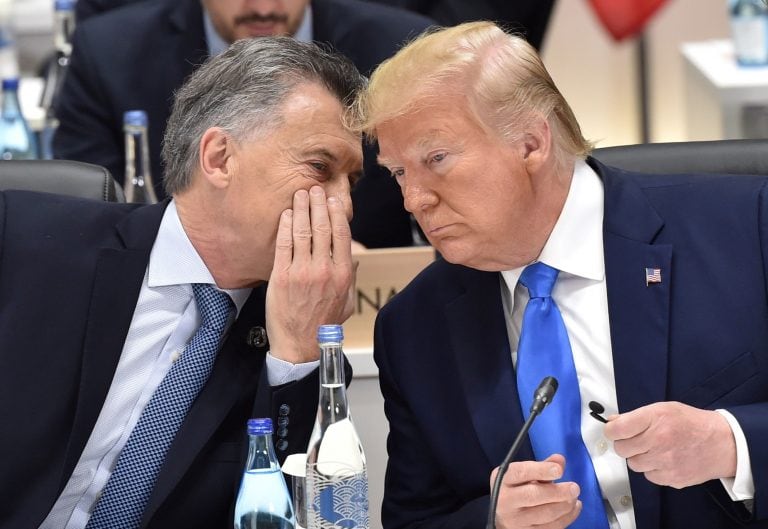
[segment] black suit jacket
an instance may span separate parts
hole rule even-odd
[[[728,498],[719,480],[679,490],[652,484],[641,474],[629,472],[637,529],[734,529],[742,526],[768,528],[768,264],[768,179],[756,177],[677,175],[646,176],[614,169],[592,161],[605,187],[604,246],[607,297],[618,409],[623,413],[654,402],[674,400],[705,409],[725,408],[737,418],[747,438],[755,484],[754,514]],[[523,423],[502,304],[500,274],[479,271],[438,260],[380,311],[375,330],[375,355],[390,428],[388,443],[389,458],[382,515],[385,529],[481,529],[485,527],[491,470],[500,464]],[[662,283],[647,286],[644,273],[646,267],[662,269]],[[527,440],[518,455],[518,460],[534,459]]]
[[[161,141],[170,112],[173,93],[190,73],[208,57],[208,48],[205,38],[202,7],[199,0],[153,0],[110,11],[85,21],[76,29],[70,67],[56,106],[60,125],[54,137],[54,151],[57,158],[78,160],[106,166],[121,184],[124,176],[123,112],[134,109],[144,109],[149,115],[149,145],[152,171],[158,196],[162,197]],[[350,58],[362,73],[367,74],[379,63],[393,54],[404,41],[428,27],[433,21],[410,12],[355,0],[312,0],[314,41],[325,43]],[[353,192],[354,218],[352,228],[354,238],[368,247],[406,246],[412,244],[411,228],[398,186],[375,162],[375,149],[366,148],[365,175]]]
[[[3,425],[0,446],[0,529],[36,528],[47,515],[73,471],[98,416],[123,347],[156,233],[167,202],[141,207],[17,191],[0,192],[0,421]],[[264,326],[264,288],[258,288],[248,299],[217,357],[210,378],[187,415],[169,451],[144,515],[142,528],[195,528],[232,527],[231,509],[243,469],[247,447],[246,422],[249,417],[272,417],[276,422],[281,405],[289,420],[286,451],[278,451],[281,460],[289,453],[306,451],[318,400],[317,373],[294,383],[272,389],[266,380],[265,357],[268,346],[250,346],[248,334],[253,326]]]

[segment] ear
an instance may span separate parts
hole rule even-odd
[[[552,136],[548,121],[542,116],[537,115],[533,117],[530,125],[524,134],[522,143],[523,153],[523,159],[529,174],[536,174],[544,167],[549,164],[552,153]]]
[[[232,179],[235,167],[235,144],[222,128],[214,127],[206,130],[200,141],[200,167],[203,179],[207,180],[211,185],[217,188],[224,188],[228,186]]]

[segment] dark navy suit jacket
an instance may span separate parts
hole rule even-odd
[[[768,267],[768,178],[705,175],[652,176],[629,173],[589,160],[603,180],[605,192],[604,247],[609,316],[618,403],[621,413],[658,401],[678,401],[704,409],[726,408],[738,419],[748,442],[756,491],[753,514],[728,498],[719,480],[680,490],[653,485],[640,474],[629,471],[637,529],[732,529],[747,521],[749,527],[768,527]],[[389,460],[383,508],[384,528],[485,528],[490,472],[501,463],[523,422],[502,308],[500,275],[436,261],[381,310],[376,326],[375,352],[390,430],[388,441]],[[645,267],[662,269],[662,284],[645,285]],[[526,443],[517,459],[532,460],[530,445]]]
[[[152,0],[122,7],[90,18],[78,26],[74,36],[71,64],[56,105],[56,114],[61,122],[54,139],[54,151],[57,158],[78,160],[105,166],[122,184],[124,169],[123,112],[141,108],[148,113],[151,168],[158,196],[165,196],[162,186],[161,141],[171,109],[173,93],[208,55],[203,22],[203,11],[199,0]],[[395,53],[401,44],[433,24],[430,19],[408,11],[357,0],[312,0],[314,42],[327,44],[349,58],[363,74],[368,74],[381,62]],[[366,148],[365,176],[353,192],[354,218],[352,228],[354,238],[369,248],[412,245],[411,227],[397,183],[375,162],[375,149]]]
[[[151,250],[167,202],[145,207],[91,201],[11,190],[0,194],[0,425],[0,529],[38,528],[70,477],[93,428],[109,388],[128,331]],[[264,288],[258,288],[250,295],[219,352],[211,376],[191,408],[170,449],[143,517],[142,528],[211,528],[232,526],[232,508],[247,452],[246,420],[250,417],[288,417],[285,451],[277,451],[281,460],[289,453],[305,451],[316,413],[318,396],[318,373],[293,383],[271,389],[263,369],[268,343],[258,348],[248,336],[253,326],[264,326]]]

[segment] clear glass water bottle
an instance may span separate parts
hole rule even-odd
[[[738,63],[744,66],[763,66],[768,65],[768,8],[763,0],[729,0],[729,7],[735,56]]]
[[[18,96],[19,79],[15,78],[2,80],[2,116],[0,120],[0,156],[4,160],[26,160],[38,158],[38,147],[36,138],[29,126],[22,113]]]
[[[295,529],[295,520],[292,501],[288,492],[287,486],[275,453],[272,440],[273,427],[271,419],[267,418],[249,419],[247,425],[249,440],[249,448],[247,462],[235,504],[234,529]]]
[[[150,171],[150,166],[148,140],[148,120],[146,112],[142,110],[133,110],[124,113],[125,156],[126,166],[125,164],[124,192],[127,202],[136,203],[156,203],[157,199]]]
[[[342,346],[343,332],[341,325],[324,325],[319,327],[317,335],[320,351],[320,388],[318,412],[307,455],[306,479],[307,501],[307,529],[343,528],[348,529],[368,529],[369,525],[367,472],[365,455],[359,438],[351,419],[346,391]]]
[[[53,159],[52,145],[53,136],[58,125],[58,121],[55,114],[55,104],[66,74],[69,64],[72,47],[71,39],[75,24],[75,16],[74,12],[75,0],[55,0],[54,7],[54,42],[55,56],[48,64],[44,78],[44,83],[40,103],[41,108],[45,111],[45,120],[44,127],[41,133],[41,157],[45,159]]]

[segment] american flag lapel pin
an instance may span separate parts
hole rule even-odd
[[[661,268],[645,268],[645,272],[646,286],[647,286],[653,283],[662,283],[661,274]]]

